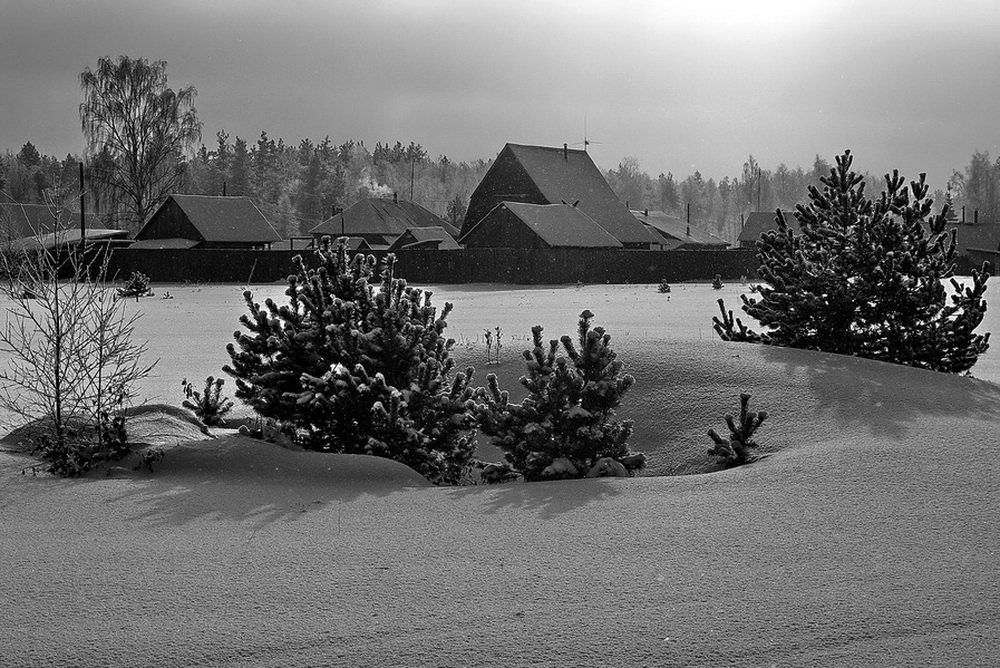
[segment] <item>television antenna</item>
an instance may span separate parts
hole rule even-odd
[[[593,141],[588,138],[587,131],[587,118],[585,113],[584,117],[583,136],[583,141],[572,144],[572,146],[583,146],[586,153],[590,144],[602,144],[602,142],[597,141]]]

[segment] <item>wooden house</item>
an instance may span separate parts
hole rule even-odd
[[[467,248],[515,248],[538,249],[563,248],[622,248],[623,244],[579,208],[566,204],[549,204],[543,205],[512,202],[500,202],[458,240]]]
[[[413,202],[399,200],[394,195],[393,199],[370,198],[362,200],[342,211],[338,212],[310,231],[315,243],[324,236],[337,237],[363,238],[372,249],[388,249],[393,242],[408,230],[420,228],[441,228],[453,239],[459,234],[455,227],[432,212]]]
[[[663,250],[723,250],[729,247],[728,242],[683,220],[678,216],[669,214],[662,211],[632,210],[633,216],[660,238],[659,242]]]
[[[191,248],[266,249],[282,238],[249,198],[173,194],[169,196],[136,234],[134,248]]]
[[[588,154],[582,150],[521,145],[508,143],[503,148],[471,196],[461,233],[462,239],[501,203],[514,203],[540,205],[569,205],[577,208],[626,248],[651,249],[659,240],[633,217],[626,206],[620,201]]]

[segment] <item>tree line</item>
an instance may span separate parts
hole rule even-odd
[[[87,148],[85,157],[68,154],[64,159],[42,155],[31,141],[0,156],[0,200],[41,204],[48,193],[61,187],[78,192],[78,164],[85,159],[87,207],[107,226],[135,231],[169,193],[249,196],[284,237],[303,235],[326,218],[364,198],[397,196],[418,203],[456,225],[463,219],[470,195],[493,161],[454,162],[442,155],[434,160],[419,142],[377,143],[372,150],[359,139],[336,144],[328,136],[320,140],[276,141],[264,130],[254,142],[219,130],[211,147],[202,142],[193,85],[175,91],[167,86],[166,62],[124,57],[99,59],[96,69],[86,68],[79,78],[84,99],[80,106],[81,127]],[[809,169],[782,164],[765,170],[751,154],[739,173],[716,180],[697,171],[682,179],[669,172],[652,179],[634,157],[626,157],[604,174],[618,198],[632,209],[660,210],[690,219],[693,224],[733,243],[738,237],[744,217],[751,212],[793,208],[808,197],[809,189],[830,173],[832,166],[818,155]],[[963,170],[955,170],[944,189],[933,192],[938,208],[948,201],[957,215],[964,209],[970,222],[978,210],[979,222],[1000,222],[1000,159],[993,161],[987,152],[976,152]],[[867,191],[878,192],[884,178],[865,173]]]

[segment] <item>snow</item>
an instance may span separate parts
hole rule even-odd
[[[455,302],[448,333],[461,341],[455,356],[478,367],[477,383],[494,371],[515,397],[532,324],[544,324],[546,338],[575,333],[578,312],[590,307],[636,382],[620,412],[637,424],[632,448],[651,455],[645,477],[454,488],[433,488],[403,466],[375,458],[308,454],[228,435],[212,440],[184,431],[160,436],[168,452],[156,471],[73,480],[20,474],[28,458],[0,453],[0,558],[6,569],[0,596],[0,646],[4,665],[467,666],[989,665],[1000,652],[1000,534],[995,530],[1000,496],[1000,385],[992,349],[967,379],[835,355],[719,342],[710,328],[718,296],[737,311],[740,285],[675,284],[669,301],[651,285],[523,288],[435,286],[434,303]],[[237,287],[154,286],[175,295],[173,300],[144,299],[141,332],[162,362],[141,389],[147,399],[180,405],[180,380],[217,376],[243,304]],[[663,475],[709,469],[707,428],[724,429],[723,414],[738,411],[740,391],[752,393],[750,408],[770,413],[756,437],[769,456],[748,467],[700,475]],[[482,330],[500,325],[506,333],[499,366],[486,367]],[[262,286],[254,297],[281,296],[281,286]],[[996,332],[996,312],[989,310],[984,327]]]

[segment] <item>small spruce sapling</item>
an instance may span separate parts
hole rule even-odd
[[[753,456],[750,450],[757,447],[757,443],[752,439],[753,435],[769,415],[765,411],[755,412],[748,412],[748,405],[751,395],[744,393],[740,394],[741,410],[738,426],[730,413],[724,416],[730,432],[730,439],[723,438],[713,429],[708,430],[708,436],[714,441],[715,446],[708,450],[708,454],[720,457],[727,466],[739,466],[752,461]]]
[[[223,425],[225,415],[231,411],[234,405],[232,400],[223,397],[221,393],[225,380],[210,376],[206,378],[204,391],[199,393],[187,379],[182,380],[182,386],[186,397],[182,404],[184,408],[191,410],[203,424],[210,426]]]
[[[632,456],[627,444],[633,428],[630,420],[619,421],[615,416],[615,410],[634,383],[634,377],[622,373],[623,364],[610,347],[611,336],[600,327],[591,329],[592,312],[586,310],[580,314],[577,343],[567,336],[544,343],[542,326],[532,327],[534,349],[524,352],[528,373],[519,380],[530,394],[519,404],[510,403],[509,392],[500,389],[495,373],[487,376],[488,387],[478,390],[480,426],[484,433],[492,437],[492,443],[505,452],[505,457],[513,470],[521,473],[526,481],[563,477],[582,477],[588,474],[602,458],[631,462],[638,469],[644,460]],[[560,342],[565,355],[558,354]]]
[[[721,290],[724,286],[721,276],[721,274],[716,274],[713,280],[712,285],[713,289],[717,290]]]
[[[659,293],[664,294],[669,294],[671,291],[671,287],[664,277],[660,282],[657,289]]]

